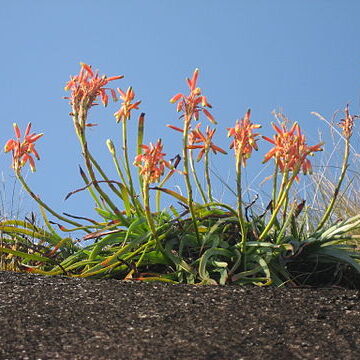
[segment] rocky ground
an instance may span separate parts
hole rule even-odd
[[[98,359],[192,359],[360,359],[360,312],[359,291],[336,288],[322,289],[297,288],[287,289],[225,286],[197,286],[150,283],[132,283],[113,280],[98,280],[70,279],[62,277],[48,277],[0,271],[0,359]]]

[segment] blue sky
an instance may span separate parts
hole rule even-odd
[[[56,210],[84,216],[93,216],[92,203],[87,193],[79,194],[64,202],[64,196],[70,191],[82,186],[77,166],[82,162],[72,123],[68,101],[64,99],[64,86],[69,77],[78,73],[80,61],[90,64],[102,74],[126,76],[115,83],[114,87],[126,88],[132,85],[146,115],[146,142],[162,138],[169,159],[179,152],[181,142],[178,134],[165,127],[169,123],[180,125],[174,105],[169,103],[169,97],[180,91],[187,91],[184,80],[196,67],[200,68],[199,85],[213,106],[213,113],[219,123],[214,142],[227,149],[229,142],[225,132],[248,108],[252,108],[252,121],[263,125],[262,134],[271,135],[272,110],[282,110],[292,121],[298,121],[307,135],[309,144],[319,143],[319,131],[327,142],[327,151],[334,150],[327,126],[309,113],[316,110],[330,120],[334,112],[350,101],[352,112],[359,113],[360,93],[360,50],[358,16],[360,12],[360,2],[356,0],[251,1],[233,0],[194,0],[84,1],[2,1],[0,9],[0,36],[2,52],[0,59],[1,144],[12,136],[12,123],[16,121],[22,129],[31,121],[35,131],[46,133],[36,144],[41,157],[34,174],[23,171],[35,193]],[[118,108],[118,104],[111,104],[107,109],[95,108],[89,120],[100,125],[89,130],[90,148],[112,177],[116,178],[105,143],[108,137],[119,143],[121,128],[114,121],[113,114]],[[23,194],[18,197],[19,187],[15,187],[15,201],[11,203],[14,180],[10,167],[11,155],[0,153],[0,164],[3,174],[2,196],[7,212],[19,209],[21,216],[37,207]],[[256,180],[252,181],[261,168],[261,159],[270,146],[262,140],[259,153],[249,162],[247,178],[252,188],[272,172],[268,167]],[[212,157],[213,169],[226,180],[229,185],[235,187],[232,154],[229,150],[229,155]],[[214,184],[216,196],[231,203],[236,200],[219,184]],[[133,138],[138,111],[128,125]],[[357,129],[353,143],[356,150],[359,144]]]

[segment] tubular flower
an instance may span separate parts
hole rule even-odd
[[[282,123],[280,129],[276,124],[271,124],[276,132],[273,139],[263,136],[263,138],[273,144],[274,146],[265,156],[263,163],[267,162],[269,159],[274,158],[275,161],[282,173],[290,171],[298,172],[301,168],[304,174],[312,172],[311,162],[307,159],[307,155],[313,155],[314,152],[321,151],[323,143],[311,146],[307,146],[305,137],[301,132],[300,126],[296,123],[294,123],[290,130],[287,130],[285,123]],[[298,181],[298,176],[296,176],[296,180]]]
[[[20,140],[21,136],[20,130],[17,124],[15,122],[13,125],[16,139],[11,139],[7,141],[4,147],[4,152],[12,151],[13,160],[12,161],[12,166],[15,171],[19,171],[28,161],[32,172],[36,170],[35,166],[35,162],[32,156],[33,154],[38,161],[40,159],[39,155],[35,149],[35,143],[39,138],[43,136],[43,133],[37,134],[30,134],[31,128],[31,123],[28,124],[25,131],[24,138],[22,141]]]
[[[194,130],[191,131],[189,135],[189,145],[186,147],[189,149],[201,149],[197,158],[197,161],[200,161],[204,154],[211,149],[215,153],[220,152],[227,155],[227,152],[221,148],[217,146],[212,142],[212,138],[216,130],[217,129],[210,129],[208,126],[206,129],[206,136],[201,132],[200,127],[201,123],[199,123]],[[200,146],[199,143],[204,143]]]
[[[71,76],[65,87],[65,91],[71,90],[71,96],[64,98],[69,99],[75,113],[79,112],[81,105],[87,111],[91,106],[97,105],[96,100],[99,97],[104,106],[107,106],[108,102],[108,96],[107,91],[110,91],[115,102],[117,99],[116,92],[112,89],[104,87],[111,81],[123,78],[123,76],[106,77],[105,75],[101,76],[96,72],[94,72],[90,66],[84,63],[80,63],[81,67],[79,74],[75,76]]]
[[[354,123],[355,118],[356,119],[360,117],[356,115],[350,115],[349,105],[347,104],[346,108],[344,110],[345,118],[340,120],[340,121],[338,124],[338,126],[342,128],[344,137],[349,139],[351,137]]]
[[[129,87],[126,92],[126,93],[119,88],[117,89],[120,94],[120,98],[123,100],[122,104],[120,108],[114,115],[116,117],[117,121],[117,122],[124,121],[130,119],[132,109],[138,109],[138,105],[142,102],[138,101],[134,103],[130,103],[135,99],[135,94],[132,88],[133,87]]]
[[[177,94],[170,99],[170,103],[177,103],[177,112],[183,112],[186,120],[190,122],[192,118],[198,121],[200,112],[203,112],[206,117],[208,118],[211,123],[216,124],[216,122],[213,116],[206,108],[210,108],[212,107],[208,102],[206,97],[201,94],[201,89],[197,85],[199,69],[195,69],[195,70],[191,79],[187,78],[187,82],[190,90],[188,97],[181,93]]]
[[[151,183],[158,182],[166,167],[170,169],[174,169],[169,162],[163,159],[166,154],[162,152],[163,146],[160,138],[154,146],[151,142],[149,146],[145,145],[141,145],[141,147],[144,151],[144,153],[140,154],[135,157],[134,165],[139,167],[141,169],[140,173],[144,178],[144,183],[148,184]]]
[[[234,137],[234,139],[230,145],[230,148],[234,148],[236,158],[241,161],[242,164],[245,168],[246,164],[246,160],[251,156],[253,149],[258,150],[257,141],[256,137],[260,134],[252,132],[255,129],[261,128],[261,125],[257,124],[253,124],[250,120],[251,110],[249,109],[245,115],[240,121],[236,121],[236,125],[232,128],[228,128],[228,137]]]

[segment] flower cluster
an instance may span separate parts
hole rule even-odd
[[[212,141],[212,139],[215,133],[216,129],[210,129],[208,126],[206,129],[206,136],[200,129],[201,123],[198,123],[193,130],[189,133],[188,138],[188,142],[187,149],[201,149],[198,156],[197,161],[200,161],[204,154],[211,149],[215,153],[220,152],[227,155],[227,152],[221,148],[215,145]],[[179,132],[183,132],[182,129],[172,125],[166,125],[170,128]],[[204,143],[201,146],[200,143]]]
[[[18,126],[15,122],[13,125],[16,139],[11,139],[7,141],[4,147],[4,152],[12,151],[13,160],[12,161],[12,166],[16,173],[24,166],[28,161],[32,172],[36,171],[35,166],[35,162],[32,156],[32,153],[36,159],[40,159],[39,155],[35,148],[35,143],[39,138],[43,136],[43,133],[37,134],[30,134],[31,128],[31,123],[28,124],[25,131],[24,139],[21,142],[21,133]]]
[[[217,124],[213,116],[206,108],[210,108],[212,107],[208,102],[206,97],[201,94],[201,89],[197,85],[199,69],[195,69],[195,70],[191,79],[187,79],[187,81],[190,91],[189,95],[187,96],[181,93],[177,94],[170,99],[170,103],[177,103],[177,112],[184,112],[185,121],[189,124],[192,119],[198,120],[201,112],[214,124]]]
[[[339,127],[342,128],[344,137],[346,138],[350,138],[351,137],[354,123],[354,121],[357,117],[358,118],[360,117],[356,115],[350,115],[349,105],[347,105],[344,111],[345,117],[343,120],[342,118],[338,124]]]
[[[234,148],[236,158],[240,161],[245,168],[246,165],[246,160],[251,156],[253,149],[258,150],[257,141],[256,137],[260,134],[252,132],[255,129],[261,128],[261,125],[256,124],[252,124],[250,120],[251,111],[250,108],[242,119],[237,121],[235,127],[231,128],[228,128],[228,137],[233,137],[234,139],[230,145],[230,148]]]
[[[284,123],[279,127],[273,123],[272,125],[276,133],[273,140],[263,135],[263,138],[273,144],[274,146],[265,156],[263,163],[265,163],[273,157],[281,173],[290,172],[297,173],[301,168],[304,174],[311,173],[312,171],[311,163],[306,157],[317,151],[322,151],[323,142],[312,146],[307,146],[305,137],[301,132],[300,126],[295,122],[289,131]],[[298,180],[297,175],[296,178]]]
[[[130,103],[135,99],[135,94],[132,88],[133,87],[129,87],[126,92],[126,93],[119,88],[117,89],[120,94],[120,99],[124,100],[123,101],[120,109],[114,114],[115,118],[116,116],[117,122],[129,120],[131,115],[131,111],[134,109],[138,109],[138,107],[141,102],[142,101],[138,101],[134,103]]]
[[[166,154],[162,152],[163,146],[160,138],[154,146],[151,142],[149,146],[145,145],[141,145],[141,147],[144,151],[144,153],[140,154],[135,157],[134,165],[139,167],[141,169],[140,173],[143,177],[144,183],[147,184],[158,182],[165,169],[165,166],[170,169],[172,169],[171,164],[163,158]]]
[[[227,152],[221,148],[215,145],[212,141],[213,136],[215,133],[216,129],[210,129],[207,125],[206,132],[206,136],[200,129],[201,122],[189,133],[189,145],[186,147],[189,149],[201,149],[196,160],[200,161],[204,154],[211,149],[215,153],[220,152],[227,155]]]
[[[71,96],[64,98],[69,99],[75,113],[78,113],[81,107],[87,111],[91,106],[97,105],[96,100],[99,97],[105,107],[108,103],[108,96],[107,92],[109,89],[115,102],[117,100],[116,93],[113,89],[105,88],[106,85],[111,81],[123,78],[123,76],[106,77],[105,75],[101,76],[96,72],[94,72],[90,66],[84,63],[81,63],[81,68],[79,74],[70,78],[65,87],[65,91],[71,90]]]

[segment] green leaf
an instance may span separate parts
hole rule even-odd
[[[360,273],[360,264],[349,255],[348,251],[334,248],[331,246],[327,246],[329,247],[323,247],[319,248],[308,256],[311,258],[312,257],[324,256],[335,261],[345,263],[352,266],[353,267]]]
[[[116,215],[109,211],[96,207],[95,206],[95,211],[103,218],[106,220],[117,220],[118,218],[117,219]]]
[[[159,251],[151,251],[145,253],[142,258],[142,264],[143,262],[148,265],[156,264],[169,265],[169,262],[167,258]]]
[[[206,269],[210,258],[215,255],[219,255],[224,256],[230,258],[234,257],[233,256],[232,252],[228,250],[219,248],[213,248],[206,250],[200,259],[199,264],[198,270],[200,278],[207,283],[211,283],[215,282],[216,285],[216,281],[210,278],[208,271]]]
[[[121,192],[122,198],[125,208],[125,209],[127,216],[130,216],[131,214],[131,209],[129,196],[127,187],[122,184],[119,184],[120,188],[121,188]]]
[[[149,189],[157,190],[161,191],[171,196],[185,204],[189,203],[188,202],[188,199],[185,197],[172,190],[166,188],[156,187],[152,187]],[[200,204],[194,203],[195,206],[197,206]]]
[[[45,257],[39,255],[26,253],[21,251],[11,249],[4,247],[0,247],[0,253],[3,252],[8,253],[21,258],[25,260],[31,260],[35,261],[48,262],[55,263],[52,259]]]

